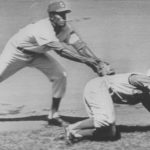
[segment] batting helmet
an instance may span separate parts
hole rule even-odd
[[[69,4],[68,5],[67,1],[61,0],[51,0],[49,3],[48,7],[48,11],[47,9],[48,13],[53,12],[65,12],[70,13],[71,11]]]

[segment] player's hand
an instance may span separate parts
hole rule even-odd
[[[109,63],[105,62],[99,62],[96,67],[96,73],[100,76],[111,75],[115,74],[115,72],[114,68],[111,67]]]
[[[98,76],[112,75],[115,74],[115,70],[109,65],[109,63],[103,61],[99,61],[95,60],[94,62],[93,60],[93,63],[86,64],[90,67],[91,67],[94,72],[98,74]]]

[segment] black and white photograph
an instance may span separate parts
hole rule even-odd
[[[0,0],[0,104],[0,150],[128,150],[149,150],[150,146],[150,59],[150,0]]]

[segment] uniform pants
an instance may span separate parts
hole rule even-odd
[[[45,74],[52,83],[52,96],[56,98],[62,98],[65,92],[66,88],[66,73],[62,66],[56,61],[53,57],[46,53],[31,55],[33,56],[24,53],[19,50],[9,42],[8,42],[3,51],[0,57],[0,82],[1,82],[9,77],[21,69],[28,66],[30,67],[34,67],[36,68]]]
[[[89,116],[94,118],[94,124],[96,128],[102,128],[100,127],[110,126],[115,124],[115,116],[114,107],[112,99],[108,90],[108,87],[106,82],[105,77],[100,77],[93,79],[86,84],[88,85],[85,86],[83,98],[84,98],[85,105],[87,112]]]

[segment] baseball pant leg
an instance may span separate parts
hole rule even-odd
[[[52,83],[52,97],[58,98],[62,98],[64,96],[66,89],[66,76],[67,76],[65,71],[61,65],[51,56],[48,54],[41,54],[39,55],[34,59],[30,65],[31,67],[35,67],[36,68],[45,74]]]
[[[27,66],[27,64],[31,61],[32,57],[24,54],[18,50],[11,44],[8,41],[8,43],[5,47],[1,55],[0,56],[0,82],[1,82],[9,77],[15,73],[19,70]]]
[[[89,117],[93,117],[94,119],[94,124],[95,128],[99,128],[112,126],[113,131],[114,130],[115,120],[115,114],[114,107],[112,99],[108,90],[108,87],[105,80],[104,81],[104,77],[100,78],[101,77],[97,78],[96,78],[88,82],[85,88],[84,92],[84,96],[83,96],[85,103],[86,108],[89,115]]]

